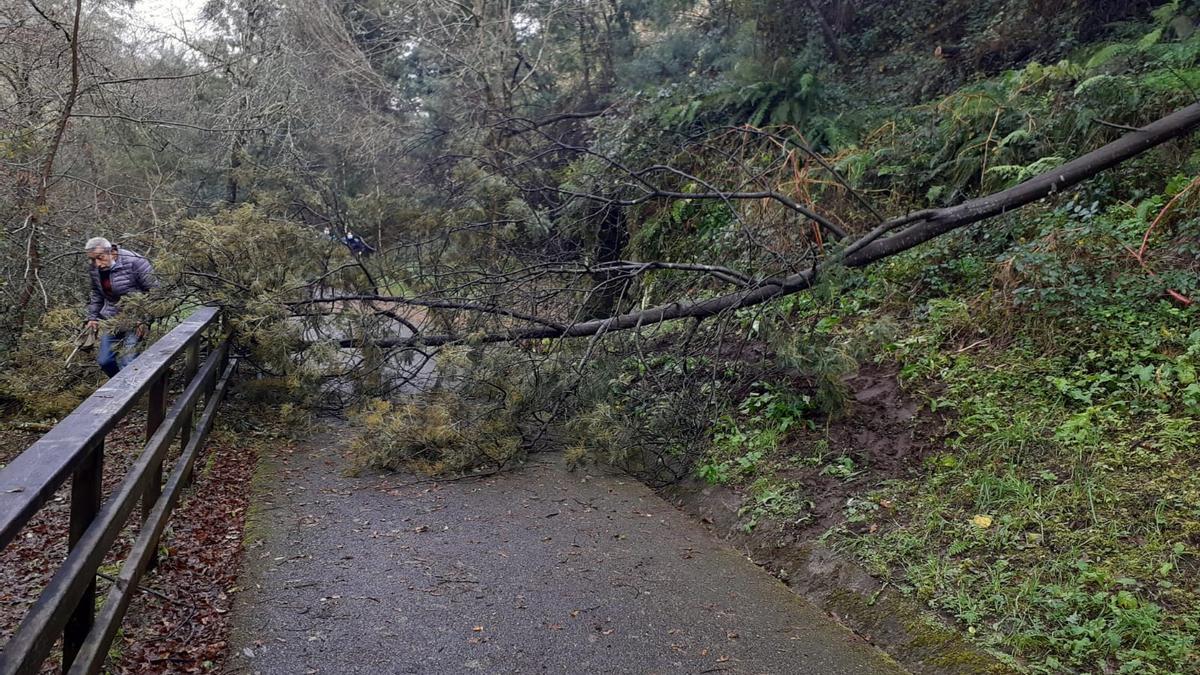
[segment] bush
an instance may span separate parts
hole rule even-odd
[[[100,371],[95,363],[95,351],[78,351],[68,366],[65,362],[74,348],[74,340],[83,326],[83,315],[78,308],[59,308],[45,313],[38,324],[27,329],[14,350],[7,355],[7,365],[0,374],[0,400],[23,416],[36,419],[60,418],[70,412],[98,385]]]
[[[510,418],[504,416],[474,417],[467,401],[452,392],[438,392],[398,404],[378,399],[369,402],[354,417],[360,431],[350,445],[360,468],[370,467],[392,470],[411,470],[427,474],[461,473],[476,469],[499,469],[524,456],[520,433]]]

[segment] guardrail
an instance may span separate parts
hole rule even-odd
[[[229,333],[220,320],[219,308],[203,307],[184,320],[94,393],[62,421],[0,471],[0,551],[9,545],[40,508],[71,477],[69,553],[0,655],[0,674],[38,673],[60,635],[63,639],[63,672],[98,673],[144,571],[153,563],[158,542],[170,515],[190,477],[197,456],[210,429],[236,362],[229,357]],[[105,437],[135,405],[144,393],[147,401],[146,443],[141,453],[106,501],[101,504]],[[142,506],[140,532],[97,614],[96,609],[96,572],[139,501]],[[172,366],[181,360],[184,390],[167,408],[168,384]],[[180,437],[181,453],[164,485],[163,460],[176,437]],[[202,393],[205,401],[197,423],[192,424]],[[201,342],[207,342],[207,356],[201,365]],[[217,333],[205,340],[205,331]]]

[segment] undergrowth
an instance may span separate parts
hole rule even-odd
[[[788,467],[807,466],[859,486],[843,504],[840,524],[822,534],[829,544],[858,558],[871,572],[955,621],[983,646],[1019,657],[1033,672],[1198,672],[1196,637],[1200,632],[1200,491],[1192,479],[1200,457],[1200,327],[1195,306],[1185,307],[1165,293],[1168,283],[1191,297],[1199,289],[1186,252],[1195,246],[1200,199],[1184,196],[1149,237],[1162,273],[1152,277],[1131,255],[1161,208],[1187,180],[1170,180],[1167,193],[1145,197],[1142,205],[1113,200],[1081,213],[1075,208],[1082,195],[1067,195],[1043,209],[888,262],[832,295],[783,300],[774,310],[792,327],[814,322],[857,363],[893,369],[910,396],[947,421],[947,443],[912,462],[910,471],[871,471],[859,456],[794,432],[839,423],[814,404],[816,372],[844,378],[846,366],[808,361],[807,381],[767,380],[732,405],[712,426],[710,450],[696,468],[701,479],[745,488],[744,527],[754,528],[762,518],[804,524],[819,485],[790,480]],[[884,325],[884,340],[863,340]]]
[[[529,446],[530,426],[559,429],[571,462],[607,461],[656,484],[691,476],[743,490],[742,523],[750,531],[769,521],[800,529],[859,559],[872,573],[949,618],[982,645],[1033,672],[1200,673],[1200,491],[1193,477],[1200,458],[1200,310],[1187,300],[1200,298],[1200,190],[1195,190],[1200,158],[1185,141],[1142,156],[1043,204],[979,224],[861,271],[827,270],[817,289],[694,325],[658,326],[635,337],[605,336],[586,345],[548,344],[533,365],[490,366],[421,400],[371,404],[359,414],[366,431],[355,444],[364,461],[378,466],[460,471],[517,461]],[[1078,47],[1053,64],[1029,62],[916,107],[871,109],[846,121],[845,134],[821,131],[819,139],[853,185],[893,210],[944,205],[1021,182],[1195,97],[1200,32],[1179,33],[1175,1],[1117,41]],[[669,96],[643,113],[675,128],[736,114],[757,123],[823,124],[820,81],[792,66],[782,69],[778,87],[711,92],[684,105]],[[629,247],[638,258],[687,260],[735,251],[739,216],[728,205],[678,199],[670,208],[643,211]],[[925,434],[912,453],[882,461],[854,443],[854,426],[872,411],[850,384],[862,370],[894,376],[917,409],[905,432]],[[647,304],[669,296],[674,272],[647,273],[639,290]],[[837,496],[831,527],[818,501]]]
[[[1120,245],[1133,246],[1149,223],[1125,205],[1116,205],[1083,219],[1064,217],[1061,209],[1016,225],[1028,235],[986,262],[994,272],[987,287],[947,286],[957,297],[926,297],[912,304],[904,336],[880,355],[893,361],[914,390],[935,389],[928,406],[953,413],[953,437],[943,452],[926,458],[919,476],[894,480],[864,498],[897,506],[856,515],[877,525],[868,532],[850,522],[829,533],[830,542],[859,556],[877,574],[957,620],[982,643],[1029,659],[1032,670],[1048,672],[1195,672],[1200,666],[1194,642],[1200,629],[1200,588],[1196,581],[1200,535],[1200,495],[1191,479],[1198,460],[1200,402],[1196,380],[1200,341],[1195,308],[1182,308],[1163,295],[1164,285],[1133,263]],[[1177,218],[1175,235],[1196,236],[1195,208]],[[903,277],[917,269],[899,262],[878,273]]]

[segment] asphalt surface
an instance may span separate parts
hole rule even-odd
[[[570,471],[546,455],[511,473],[480,479],[433,483],[406,475],[346,477],[340,452],[318,440],[291,455],[283,450],[253,499],[262,505],[257,522],[248,529],[246,564],[234,610],[234,631],[226,673],[820,673],[898,673],[904,671],[639,483],[598,469]]]

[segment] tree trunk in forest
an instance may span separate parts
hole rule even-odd
[[[229,126],[239,129],[232,134],[228,156],[226,183],[226,202],[231,205],[236,204],[242,191],[240,172],[246,158],[253,156],[247,148],[250,142],[247,131],[240,128],[250,126],[251,97],[262,79],[257,77],[255,58],[250,58],[242,65],[230,68],[228,72],[233,89],[237,96],[237,107]],[[264,49],[264,36],[268,28],[269,16],[268,7],[260,0],[247,0],[242,7],[244,23],[238,36],[241,51],[251,53]]]
[[[621,260],[621,254],[629,239],[629,235],[624,208],[609,203],[603,207],[599,215],[598,238],[593,265],[602,266]],[[629,283],[628,273],[620,271],[599,271],[592,275],[594,286],[582,314],[588,318],[597,318],[610,316],[620,309],[619,302]]]
[[[837,32],[821,9],[814,0],[807,0],[807,3],[813,15],[816,19],[821,29],[825,41],[835,62],[839,64],[845,63],[846,59],[845,54],[840,45]]]
[[[26,242],[26,262],[22,286],[17,299],[17,305],[13,325],[13,333],[19,336],[24,327],[29,306],[41,281],[40,276],[42,264],[40,249],[39,229],[48,207],[48,192],[55,162],[64,137],[79,90],[80,76],[80,62],[79,41],[82,0],[76,0],[70,36],[71,72],[70,87],[65,97],[55,129],[45,156],[37,183],[33,188],[35,192],[25,225],[30,229]]]
[[[479,43],[482,49],[486,50],[475,74],[486,105],[484,109],[491,115],[510,116],[513,112],[513,95],[520,80],[521,61],[518,52],[512,2],[508,0],[475,0],[472,10]],[[486,147],[503,156],[509,139],[499,124],[488,130]]]
[[[589,102],[593,99],[593,92],[591,78],[591,66],[588,52],[587,35],[587,31],[584,19],[581,15],[578,19],[578,33],[581,67],[583,82],[583,88]]]
[[[232,205],[236,204],[238,197],[238,191],[239,187],[237,173],[241,165],[241,154],[242,148],[241,133],[236,133],[232,141],[229,156],[227,173],[226,196],[226,200],[228,204]]]

